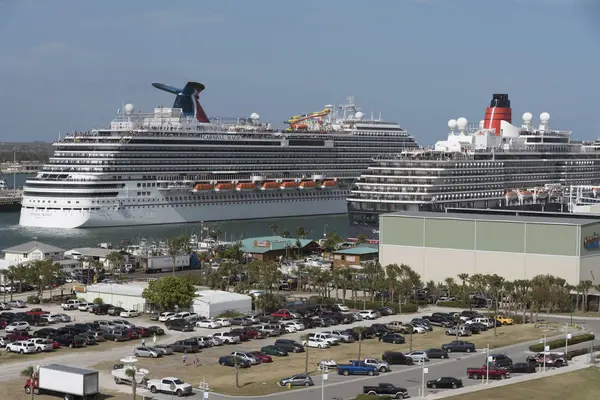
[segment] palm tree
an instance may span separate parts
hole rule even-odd
[[[232,356],[234,364],[235,382],[235,387],[237,390],[240,386],[239,385],[239,371],[241,360],[238,356]]]
[[[110,253],[109,253],[107,257],[108,262],[109,261],[111,268],[111,272],[115,273],[114,272],[116,266],[120,266],[124,263],[124,258],[122,254],[118,251],[114,251]]]
[[[290,236],[290,232],[287,230],[285,230],[281,232],[281,236],[285,238],[288,238]]]
[[[363,326],[353,327],[353,332],[355,332],[358,336],[358,353],[357,360],[361,360],[361,352],[362,340],[364,333],[365,332],[367,328]]]
[[[273,235],[277,235],[279,228],[280,227],[276,224],[274,223],[270,225],[269,226],[269,227],[271,230],[273,234]]]
[[[176,256],[180,255],[183,252],[189,253],[189,238],[183,234],[179,236],[171,239],[168,244],[169,247],[168,250],[169,255],[172,257],[173,267],[172,273],[175,275],[176,265]]]
[[[136,372],[137,372],[135,368],[126,368],[125,371],[125,375],[129,378],[131,379],[131,383],[132,393],[133,400],[137,400],[137,389]]]
[[[34,394],[38,391],[35,387],[36,369],[32,366],[30,366],[20,371],[20,375],[23,377],[30,379],[30,383],[28,387],[25,389],[27,393],[31,393],[31,399],[34,399]]]
[[[496,326],[497,326],[496,322],[499,296],[504,283],[504,278],[497,275],[498,274],[493,274],[486,277],[487,282],[490,288],[493,295],[494,303],[494,338],[496,335]]]
[[[593,285],[592,281],[588,280],[586,280],[581,282],[583,291],[583,311],[586,312],[588,311],[588,299],[589,291],[592,287]]]
[[[356,241],[355,242],[356,246],[357,245],[365,243],[368,243],[368,236],[365,234],[359,234]]]
[[[307,233],[304,227],[300,226],[296,228],[296,234],[297,238],[304,238],[307,234]]]
[[[306,342],[305,346],[304,344],[305,350],[305,374],[308,374],[309,353],[309,348],[308,344],[309,338],[309,334],[305,334],[300,337],[301,340]]]
[[[412,352],[413,348],[413,337],[414,329],[412,325],[406,325],[406,329],[409,335],[409,352]]]
[[[458,273],[458,278],[461,280],[462,284],[462,292],[463,298],[466,304],[467,299],[466,294],[467,296],[466,287],[466,283],[468,282],[469,278],[469,274],[467,273],[460,273],[459,275]]]

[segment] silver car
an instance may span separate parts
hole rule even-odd
[[[162,351],[160,350],[149,347],[138,347],[134,349],[134,356],[139,357],[145,357],[156,358],[162,356]]]
[[[414,363],[420,363],[424,361],[426,362],[430,361],[429,357],[425,351],[416,350],[405,354],[405,356],[410,358],[412,359]]]
[[[471,336],[472,334],[471,329],[464,325],[461,325],[458,329],[458,335],[459,337],[466,336]],[[449,336],[456,336],[457,334],[457,327],[453,327],[445,331],[445,333]]]
[[[162,353],[162,355],[171,355],[173,354],[173,350],[170,346],[166,345],[162,345],[160,344],[153,347],[155,350]]]

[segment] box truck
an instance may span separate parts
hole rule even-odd
[[[25,393],[31,394],[32,389],[35,394],[49,394],[63,397],[65,400],[88,399],[95,399],[99,392],[99,376],[98,371],[84,369],[56,364],[42,366],[34,373],[33,386],[30,378],[25,385]]]

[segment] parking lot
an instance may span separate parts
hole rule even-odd
[[[175,375],[197,387],[204,378],[213,391],[225,393],[235,393],[233,368],[218,365],[218,358],[234,351],[252,351],[273,343],[275,338],[249,340],[237,345],[227,345],[203,349],[197,354],[200,366],[193,366],[194,354],[188,354],[185,364],[181,353],[159,359],[140,359],[138,365],[148,369],[152,377]],[[129,388],[125,386],[116,387],[111,381],[110,369],[121,357],[133,354],[133,348],[141,345],[141,340],[120,343],[106,342],[80,349],[59,349],[51,353],[2,356],[0,362],[5,363],[5,372],[0,375],[0,379],[16,374],[13,364],[23,365],[44,362],[59,362],[72,365],[75,358],[80,366],[95,367],[101,372],[101,385],[106,388],[128,392]],[[305,352],[284,357],[273,357],[273,363],[259,365],[240,370],[239,378],[245,394],[261,395],[278,391],[285,395],[289,395],[289,389],[276,387],[277,379],[304,372]],[[421,383],[421,372],[418,366],[392,365],[392,372],[373,377],[344,377],[330,370],[327,386],[334,387],[339,384],[344,391],[352,387],[353,396],[362,390],[363,380],[382,382],[388,382],[405,387],[415,396]],[[553,329],[541,330],[531,325],[498,327],[498,337],[494,338],[491,330],[465,339],[474,343],[480,352],[488,343],[492,348],[558,333]],[[308,352],[309,358],[309,372],[315,373],[313,380],[318,387],[321,381],[316,364],[322,360],[335,360],[339,363],[346,363],[358,356],[358,343],[348,343],[325,349],[310,348]],[[432,360],[427,363],[430,378],[440,373],[446,373],[459,378],[464,377],[467,367],[480,366],[486,359],[479,354],[452,354],[449,360]],[[406,321],[426,313],[422,312],[414,315],[393,315],[380,318],[374,321],[366,321],[326,328],[320,328],[288,334],[281,337],[299,340],[308,331],[319,331],[369,325],[375,323],[385,324],[398,320]],[[361,357],[380,357],[384,351],[409,351],[409,344],[380,343],[376,338],[362,340]],[[454,338],[444,335],[443,328],[434,328],[433,332],[413,335],[413,349],[426,349],[450,342]],[[183,338],[212,335],[217,332],[228,331],[233,327],[215,329],[195,328],[194,332],[178,332],[166,330],[166,335],[158,338],[158,343],[170,343]],[[75,311],[64,312],[56,305],[43,308],[52,313],[63,312],[75,318],[71,324],[102,320],[123,319],[119,317],[93,315],[87,312]],[[162,323],[150,321],[144,316],[128,319],[134,324],[143,326],[158,325],[165,327]],[[514,362],[523,361],[526,355],[517,345]],[[52,328],[63,327],[65,323],[52,324]],[[465,385],[473,384],[471,380],[463,379]],[[153,339],[146,337],[146,344],[150,345]],[[463,364],[464,360],[471,360],[469,365]]]

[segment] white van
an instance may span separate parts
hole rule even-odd
[[[65,303],[62,303],[61,306],[64,310],[73,310],[78,309],[78,307],[83,303],[79,300],[77,300],[71,299],[73,300],[69,300]]]
[[[478,317],[466,322],[466,324],[473,323],[480,323],[485,325],[489,328],[495,327],[494,326],[494,322],[492,322],[489,318],[485,317]]]
[[[318,333],[310,333],[309,336],[310,339],[318,339],[326,341],[330,346],[339,344],[341,339],[330,334],[317,332]]]

